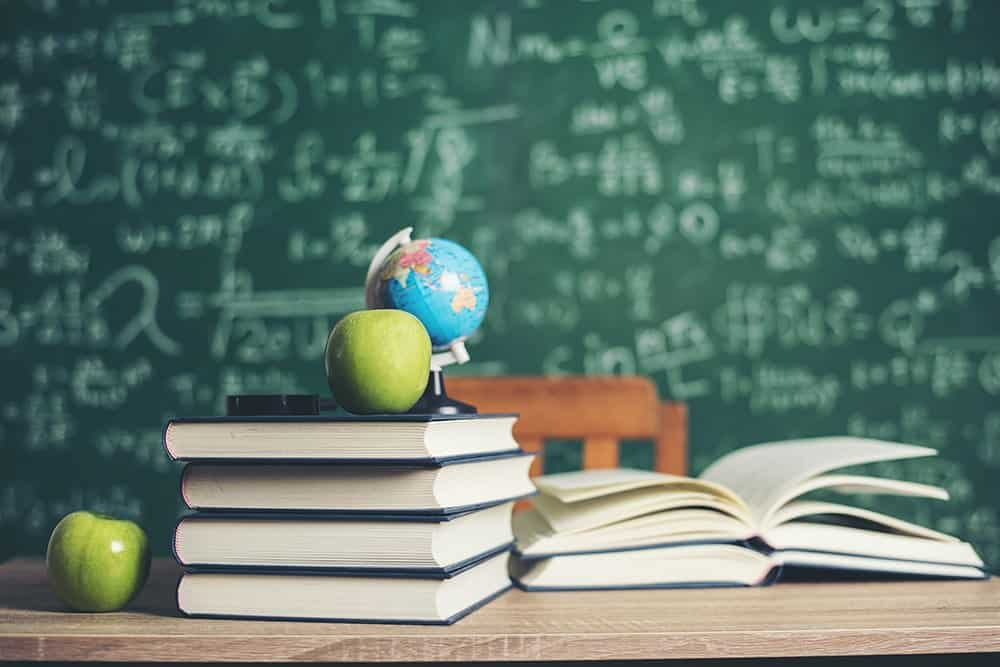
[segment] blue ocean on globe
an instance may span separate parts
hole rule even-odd
[[[413,240],[402,245],[387,258],[380,273],[383,302],[385,306],[406,311],[417,317],[425,325],[434,348],[443,348],[472,334],[482,324],[489,300],[489,291],[485,274],[479,262],[471,253],[459,244],[440,238]]]

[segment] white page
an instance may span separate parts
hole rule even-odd
[[[789,550],[775,552],[772,557],[775,561],[785,565],[827,569],[912,575],[975,579],[989,578],[978,566],[953,565],[868,557],[864,556],[824,553],[809,551]]]
[[[797,500],[785,505],[771,517],[771,526],[776,527],[786,523],[816,515],[832,515],[872,522],[883,526],[891,531],[916,537],[946,542],[958,542],[958,538],[885,514],[861,508],[834,503],[803,500]],[[766,540],[769,533],[765,532],[762,537]]]
[[[834,436],[768,443],[740,449],[725,456],[710,466],[699,478],[730,488],[741,497],[759,523],[785,499],[796,495],[795,491],[805,481],[824,472],[854,465],[936,455],[935,449],[878,440],[845,436]]]
[[[636,518],[586,531],[571,533],[555,534],[536,511],[519,512],[514,515],[514,531],[518,541],[518,549],[526,555],[544,555],[593,550],[619,549],[631,546],[656,545],[706,540],[721,541],[747,540],[754,535],[753,531],[742,521],[711,510],[686,508],[667,511]]]
[[[782,525],[772,530],[767,537],[768,544],[779,551],[790,550],[820,551],[830,554],[848,554],[862,557],[920,561],[983,567],[983,562],[970,544],[959,541],[941,541],[901,534],[883,533],[833,525],[802,523],[795,522]]]
[[[630,490],[669,483],[691,481],[689,478],[650,471],[627,468],[613,468],[609,469],[594,469],[544,475],[533,480],[541,493],[555,497],[564,502],[571,503]]]
[[[727,496],[703,491],[684,486],[667,485],[662,487],[642,488],[605,497],[599,497],[571,503],[565,503],[553,496],[544,493],[533,500],[534,507],[556,533],[565,533],[589,530],[652,513],[687,507],[706,507],[726,513],[741,519],[749,525],[751,518],[747,509]]]
[[[866,476],[837,474],[829,474],[809,478],[794,486],[788,488],[786,494],[774,500],[769,510],[762,516],[756,515],[760,530],[765,530],[781,522],[774,518],[786,505],[805,494],[821,489],[833,491],[844,494],[863,494],[904,496],[943,500],[948,500],[949,496],[946,490],[938,487],[911,482]]]

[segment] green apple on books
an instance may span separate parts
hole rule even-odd
[[[353,312],[340,320],[330,333],[326,351],[327,380],[339,405],[356,414],[294,418],[193,418],[169,420],[164,433],[164,443],[169,456],[176,460],[214,459],[363,461],[372,462],[382,460],[441,461],[479,455],[507,453],[519,451],[511,432],[516,415],[402,415],[417,402],[427,385],[431,350],[429,335],[419,320],[408,313],[393,308]]]
[[[334,397],[343,408],[355,414],[401,413],[410,409],[421,396],[427,384],[431,357],[431,340],[423,324],[414,316],[404,311],[395,309],[374,309],[353,312],[342,318],[330,332],[325,353],[325,362],[327,378]]]

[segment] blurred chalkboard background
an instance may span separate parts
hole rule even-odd
[[[655,379],[662,396],[690,402],[693,471],[734,447],[768,439],[843,432],[939,447],[941,460],[885,466],[882,471],[948,487],[954,502],[905,507],[904,515],[973,540],[991,563],[1000,561],[1000,298],[1000,4],[989,0],[638,1],[188,0],[137,2],[39,0],[0,3],[0,553],[40,553],[55,520],[83,506],[139,518],[163,554],[178,510],[177,469],[160,450],[161,424],[171,414],[216,414],[226,392],[325,391],[321,354],[329,328],[342,314],[361,307],[363,273],[375,246],[404,225],[465,244],[483,260],[493,295],[485,326],[471,345],[470,374],[642,373]],[[547,469],[568,469],[579,456],[571,442],[550,451]],[[624,462],[649,464],[649,448],[633,442]]]

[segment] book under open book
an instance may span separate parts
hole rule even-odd
[[[855,437],[826,437],[763,444],[741,449],[721,458],[696,479],[630,469],[591,470],[550,475],[534,479],[539,491],[532,510],[515,514],[515,580],[527,590],[712,585],[758,585],[773,579],[784,566],[916,576],[984,578],[984,564],[971,545],[951,536],[888,515],[845,504],[804,498],[813,491],[826,490],[844,494],[881,494],[947,500],[947,491],[937,487],[864,475],[827,473],[849,466],[935,455],[934,449]]]

